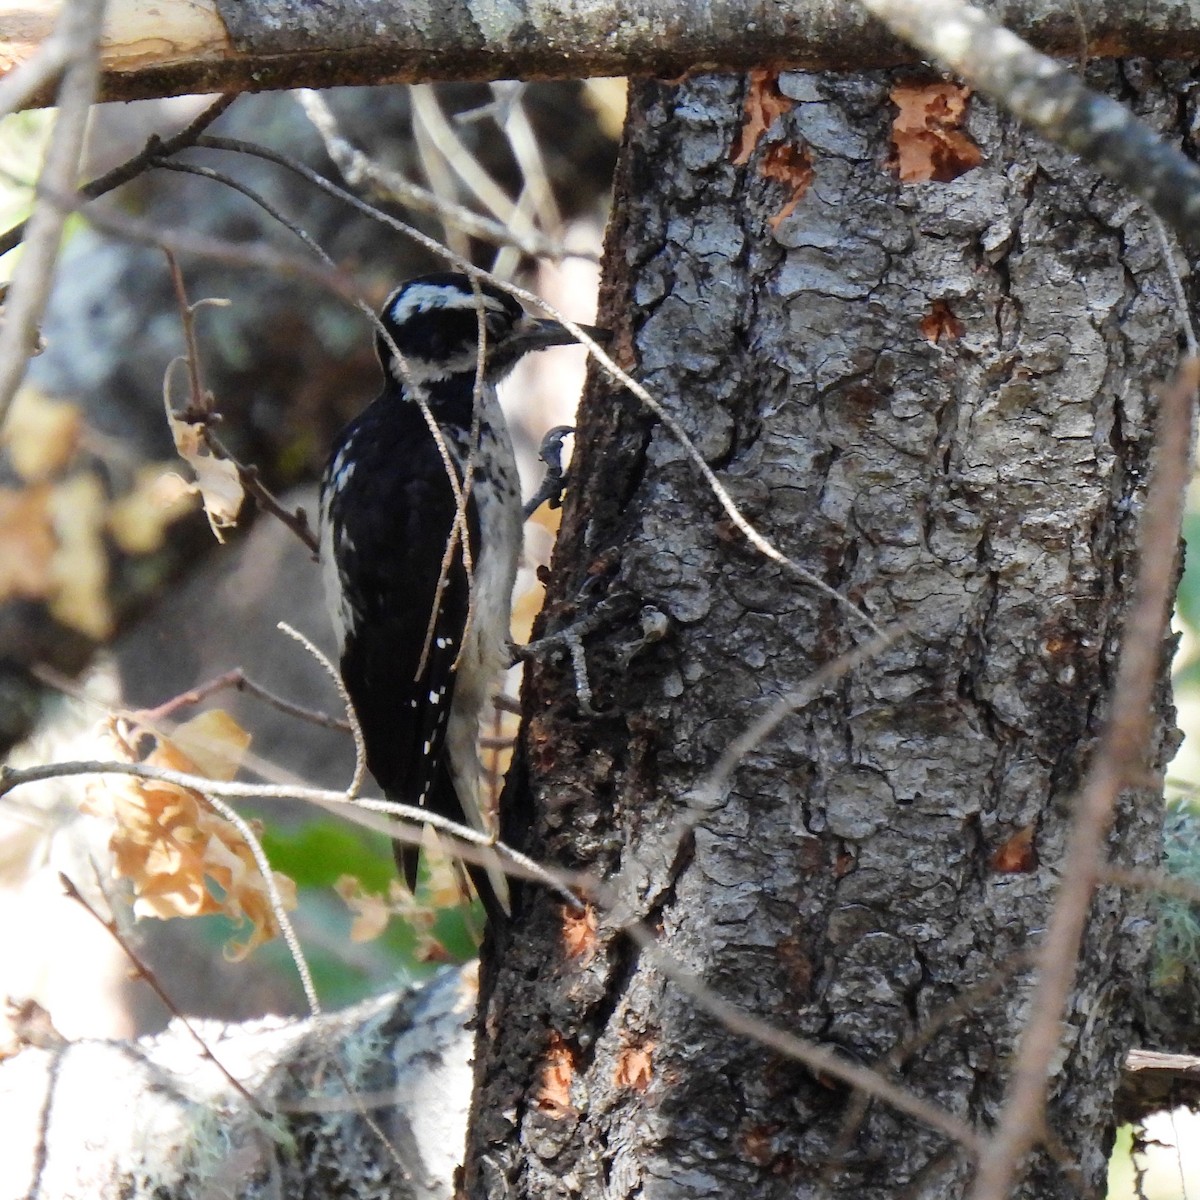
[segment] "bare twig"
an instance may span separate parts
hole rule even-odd
[[[346,799],[354,800],[360,791],[366,770],[366,751],[364,735],[350,696],[339,671],[324,653],[317,648],[309,638],[285,622],[279,622],[276,627],[299,643],[324,670],[333,682],[343,703],[346,717],[353,739],[355,751],[355,767],[351,781],[345,793]]]
[[[182,413],[174,414],[179,420],[198,425],[205,443],[213,456],[228,461],[233,467],[244,492],[253,496],[261,508],[278,519],[301,540],[315,559],[319,552],[319,544],[309,525],[304,508],[289,510],[265,485],[256,466],[243,464],[227,448],[213,431],[212,424],[219,416],[214,410],[213,397],[202,384],[200,357],[195,328],[195,313],[204,304],[226,303],[211,299],[189,302],[181,270],[176,257],[169,248],[164,247],[178,305],[185,346],[183,358],[188,373],[190,394],[188,405]],[[301,236],[335,269],[334,263],[301,231]]]
[[[347,721],[295,704],[272,692],[245,675],[244,669],[235,668],[178,695],[151,709],[135,710],[123,714],[138,724],[152,725],[172,717],[179,709],[196,705],[218,692],[232,688],[249,694],[285,714],[318,726],[336,731],[349,733],[352,729]]]
[[[243,464],[225,445],[207,424],[204,429],[205,441],[213,453],[231,463],[238,475],[239,482],[247,494],[253,496],[257,504],[291,530],[310,552],[315,560],[319,555],[319,541],[309,522],[306,510],[301,506],[291,509],[284,505],[262,481],[259,469],[255,464]]]
[[[444,818],[425,808],[366,797],[348,798],[344,791],[285,784],[278,785],[216,780],[145,763],[97,760],[80,760],[36,765],[18,769],[0,765],[0,798],[23,785],[56,778],[111,774],[126,775],[173,784],[201,793],[210,799],[217,797],[259,800],[299,800],[335,812],[349,820],[395,839],[419,844],[421,826],[428,826],[452,840],[456,857],[486,866],[496,854],[506,863],[507,874],[543,885],[577,908],[581,905],[572,888],[562,881],[571,877],[550,869],[491,836]],[[409,828],[395,824],[397,819],[406,823]]]
[[[195,314],[200,303],[192,304],[187,297],[184,280],[175,254],[168,248],[163,247],[177,301],[185,347],[184,360],[188,374],[190,396],[188,406],[184,413],[178,415],[184,421],[202,423],[212,414],[212,396],[202,387],[200,359],[195,332]]]
[[[232,807],[203,789],[198,789],[203,796],[204,802],[236,828],[249,849],[263,879],[264,887],[273,913],[278,924],[281,936],[297,969],[310,1011],[313,1016],[319,1016],[322,1010],[307,961],[278,889],[270,862],[254,829]]]
[[[562,216],[555,198],[543,152],[543,146],[534,129],[523,101],[528,84],[519,80],[494,81],[489,85],[495,100],[492,110],[493,118],[505,135],[522,175],[523,189],[527,192],[541,227],[557,241],[562,241]]]
[[[53,36],[60,36],[65,63],[57,100],[58,112],[40,175],[38,191],[64,192],[75,187],[89,114],[98,86],[98,48],[106,0],[75,0],[63,7]],[[28,222],[24,253],[16,266],[5,304],[3,322],[0,326],[0,422],[4,417],[37,347],[38,327],[48,300],[54,263],[57,258],[66,214],[54,203],[37,203]]]
[[[150,137],[143,149],[122,163],[85,184],[79,190],[79,196],[85,200],[95,199],[134,179],[153,165],[161,165],[161,160],[192,144],[201,132],[210,126],[236,100],[236,94],[231,93],[221,97],[208,106],[183,129],[170,137],[163,139],[156,134]],[[22,221],[0,234],[0,255],[6,254],[20,244],[25,234],[27,222]],[[0,82],[0,88],[22,68],[18,67]]]
[[[890,1082],[871,1069],[848,1060],[830,1048],[805,1040],[778,1028],[723,999],[675,959],[661,949],[653,933],[639,922],[626,927],[626,932],[660,972],[682,990],[698,1007],[718,1020],[727,1031],[749,1038],[786,1057],[801,1063],[816,1073],[830,1076],[881,1099],[895,1109],[948,1136],[973,1155],[979,1155],[984,1147],[984,1139],[966,1122],[944,1109],[923,1100],[909,1089]]]
[[[1146,214],[1157,236],[1163,261],[1163,267],[1170,282],[1175,301],[1177,321],[1186,343],[1187,353],[1193,357],[1200,355],[1200,347],[1181,275],[1175,259],[1176,241],[1157,213],[1147,209]]]
[[[230,241],[198,234],[184,233],[135,218],[110,212],[104,213],[85,207],[86,202],[71,193],[40,190],[39,195],[64,212],[79,211],[92,226],[120,239],[157,248],[171,250],[178,255],[192,255],[244,269],[258,270],[300,279],[322,288],[353,304],[360,300],[353,279],[339,270],[320,266],[306,259],[279,252],[267,245]]]
[[[1191,468],[1193,408],[1200,379],[1200,360],[1187,358],[1161,396],[1156,454],[1139,535],[1140,560],[1133,602],[1126,619],[1110,715],[1077,803],[1059,876],[1063,882],[1037,955],[1038,975],[1000,1121],[983,1154],[971,1194],[973,1200],[1005,1200],[1018,1167],[1042,1131],[1048,1079],[1059,1043],[1062,1015],[1074,981],[1082,937],[1093,893],[1103,874],[1105,838],[1120,790],[1145,772],[1155,685],[1163,653],[1163,639],[1172,593],[1186,490]]]
[[[415,129],[424,132],[443,159],[480,203],[487,209],[501,226],[510,230],[510,242],[523,247],[542,238],[534,224],[508,196],[503,189],[463,144],[457,133],[445,116],[432,85],[422,84],[410,87]],[[317,94],[304,92],[302,99],[308,112],[308,98]]]
[[[924,1018],[913,1034],[889,1051],[876,1069],[899,1073],[907,1061],[932,1042],[941,1030],[971,1015],[979,1006],[1010,985],[1013,975],[1031,968],[1034,960],[1032,951],[1020,951],[997,963],[988,976]],[[863,1119],[874,1097],[869,1092],[860,1091],[848,1106],[841,1123],[838,1138],[829,1152],[829,1164],[823,1178],[830,1181],[852,1146]]]
[[[707,776],[689,795],[689,806],[694,816],[708,811],[724,802],[726,788],[733,773],[744,758],[761,744],[785,719],[813,701],[825,687],[877,656],[910,630],[906,623],[900,622],[881,632],[878,637],[824,665],[810,676],[800,688],[780,698],[761,716],[729,744]]]
[[[246,1087],[231,1073],[213,1053],[200,1035],[161,985],[155,975],[142,961],[122,934],[115,920],[105,918],[81,893],[73,882],[60,871],[58,877],[67,896],[76,902],[101,925],[133,965],[137,977],[148,985],[174,1019],[178,1021],[197,1046],[202,1057],[212,1064],[258,1116],[267,1121],[272,1120],[272,1116]]]
[[[336,267],[334,260],[325,252],[307,230],[291,219],[259,192],[239,180],[215,169],[195,164],[177,161],[161,156],[154,156],[151,165],[156,169],[187,174],[217,182],[241,194],[249,199],[300,240],[318,257],[332,267]]]
[[[593,252],[571,250],[534,230],[518,233],[501,222],[485,218],[460,205],[446,201],[433,193],[412,183],[399,173],[374,161],[347,141],[341,134],[331,110],[319,93],[304,90],[297,94],[305,113],[324,142],[326,151],[353,188],[371,188],[384,193],[410,208],[436,216],[445,223],[456,227],[469,236],[501,246],[511,245],[532,257],[546,257],[556,262],[567,256],[595,260]],[[283,161],[282,156],[271,159],[294,170],[297,164]],[[243,143],[235,148],[251,154],[257,151]],[[236,149],[229,144],[213,148]]]

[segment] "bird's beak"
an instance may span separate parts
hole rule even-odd
[[[560,345],[574,344],[579,341],[573,333],[557,321],[527,317],[514,328],[505,350],[518,356],[529,352]],[[609,331],[588,325],[579,325],[580,329],[597,342],[606,343],[610,337]]]

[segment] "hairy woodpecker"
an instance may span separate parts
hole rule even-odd
[[[436,273],[412,279],[393,292],[382,308],[376,346],[384,373],[383,392],[337,437],[324,473],[320,505],[320,552],[327,601],[339,642],[340,670],[363,731],[368,767],[387,797],[490,832],[480,797],[478,739],[480,714],[500,671],[508,665],[511,598],[522,541],[522,507],[512,443],[497,397],[497,386],[524,353],[577,340],[558,322],[535,319],[506,292],[458,273]],[[508,911],[508,891],[495,861],[484,869],[468,868],[491,918]],[[410,887],[415,883],[419,851],[415,845],[396,843],[396,860]],[[465,556],[457,494],[465,498]]]

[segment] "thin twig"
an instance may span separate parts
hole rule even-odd
[[[454,177],[448,158],[422,117],[421,105],[416,101],[421,90],[419,84],[409,88],[412,99],[411,131],[420,166],[433,195],[443,204],[457,204]],[[449,249],[465,257],[470,257],[470,239],[459,222],[440,217],[442,238]]]
[[[97,90],[99,76],[98,55],[105,0],[77,0],[63,6],[54,33],[61,38],[66,62],[57,98],[58,111],[39,178],[38,193],[68,191],[76,184],[90,109]],[[24,252],[15,268],[0,325],[0,421],[2,423],[37,345],[38,329],[49,296],[54,265],[58,255],[66,214],[55,203],[36,203],[28,222]]]
[[[201,375],[200,358],[195,333],[195,314],[198,306],[189,302],[182,273],[175,255],[168,247],[164,249],[179,311],[185,349],[184,360],[188,375],[190,396],[187,409],[177,416],[184,421],[202,423],[212,415],[212,396],[203,389]]]
[[[482,205],[490,211],[500,225],[511,231],[510,241],[522,247],[541,237],[535,225],[508,196],[502,188],[465,146],[445,116],[432,85],[420,84],[410,87],[415,127],[424,129],[447,164]],[[301,98],[307,114],[314,93],[301,93]]]
[[[779,699],[729,744],[704,780],[689,794],[689,807],[696,813],[704,813],[724,802],[726,789],[730,778],[742,760],[759,746],[787,718],[812,702],[823,689],[881,653],[909,631],[907,622],[898,622],[869,642],[824,665],[810,676],[801,687]]]
[[[952,1024],[971,1015],[976,1008],[1010,985],[1013,975],[1030,968],[1034,961],[1033,951],[1022,950],[1015,953],[996,965],[988,976],[923,1018],[918,1029],[909,1037],[889,1051],[876,1069],[886,1069],[897,1075],[906,1062],[930,1044],[940,1031]],[[823,1181],[828,1187],[852,1147],[863,1119],[874,1097],[866,1091],[859,1091],[843,1116],[837,1140],[829,1151],[828,1169],[823,1173]]]
[[[146,145],[135,155],[79,188],[78,195],[83,200],[95,199],[132,180],[154,165],[161,165],[161,159],[168,157],[193,144],[197,137],[228,109],[237,97],[235,92],[219,97],[176,134],[164,139],[155,134],[148,139]],[[22,221],[0,234],[0,257],[13,249],[24,239],[27,222]],[[22,68],[18,67],[0,82],[0,88]]]
[[[358,288],[348,275],[337,269],[323,269],[309,260],[277,251],[268,245],[231,241],[198,234],[184,233],[133,217],[87,208],[85,202],[68,192],[52,192],[39,187],[39,196],[65,212],[79,212],[94,227],[114,237],[163,250],[168,248],[179,255],[191,255],[244,269],[257,270],[300,279],[322,288],[353,304],[359,300]]]
[[[339,732],[352,732],[348,721],[298,705],[279,696],[251,679],[239,666],[178,695],[151,709],[133,710],[120,714],[139,724],[153,725],[173,716],[180,708],[194,706],[220,691],[232,688],[249,694],[285,714],[318,726]]]
[[[505,135],[522,175],[524,189],[529,195],[541,228],[557,241],[562,242],[563,222],[546,166],[542,143],[538,138],[523,102],[528,85],[526,81],[507,80],[494,82],[489,85],[496,102],[492,117]]]
[[[312,976],[297,935],[284,906],[270,862],[253,828],[229,804],[199,788],[204,802],[236,828],[249,849],[263,879],[264,887],[283,940],[298,971],[311,1015],[319,1016],[322,1011]]]
[[[259,1117],[266,1121],[273,1121],[273,1116],[255,1097],[223,1064],[213,1053],[199,1033],[161,985],[153,972],[142,961],[122,934],[115,920],[105,918],[82,894],[73,882],[64,873],[58,872],[58,878],[67,896],[76,902],[102,926],[132,964],[137,976],[149,986],[171,1015],[194,1041],[202,1057],[211,1063]]]
[[[208,797],[259,800],[298,800],[316,805],[397,840],[420,844],[420,827],[427,826],[451,839],[456,857],[485,866],[495,853],[509,865],[505,869],[513,876],[541,884],[577,908],[580,903],[571,886],[562,880],[571,878],[567,873],[554,871],[489,835],[452,821],[425,808],[369,797],[348,798],[344,791],[285,784],[279,785],[217,780],[144,763],[97,760],[82,760],[38,765],[17,769],[0,765],[0,798],[21,786],[56,778],[111,774],[126,775],[173,784],[198,792]],[[396,825],[395,820],[405,822],[410,828]]]
[[[1133,601],[1126,619],[1110,714],[1076,806],[1059,875],[1062,881],[1045,936],[1039,948],[1037,980],[1030,1003],[1030,1016],[1020,1041],[1000,1121],[983,1154],[971,1194],[972,1200],[1006,1200],[1019,1166],[1042,1132],[1048,1080],[1060,1042],[1062,1017],[1076,974],[1080,947],[1093,893],[1103,873],[1107,830],[1121,789],[1145,773],[1155,686],[1163,654],[1163,637],[1170,609],[1187,484],[1191,474],[1193,410],[1200,379],[1200,359],[1186,359],[1161,395],[1154,464],[1142,517],[1139,541],[1140,559]]]
[[[284,505],[262,481],[259,469],[256,465],[242,463],[206,424],[203,431],[205,442],[213,453],[229,462],[237,472],[239,481],[245,492],[253,497],[258,505],[281,522],[304,544],[315,560],[319,555],[319,541],[308,520],[307,511],[300,505],[293,510]]]
[[[535,230],[527,235],[519,235],[502,223],[485,218],[460,205],[446,201],[433,193],[412,183],[399,173],[374,161],[347,141],[341,134],[332,113],[319,93],[303,90],[296,93],[306,115],[324,142],[326,151],[351,186],[361,188],[369,186],[384,192],[409,208],[436,216],[445,223],[456,226],[469,236],[501,246],[513,246],[531,257],[545,257],[557,262],[566,257],[584,258],[595,261],[597,256],[591,251],[575,251],[549,239]],[[245,143],[220,146],[213,142],[214,147],[253,153],[258,151]],[[271,160],[293,169],[300,165],[271,154]]]
[[[151,163],[154,169],[186,174],[220,183],[249,199],[300,240],[315,254],[329,265],[335,267],[335,262],[321,247],[308,231],[288,217],[262,194],[240,180],[209,167],[169,159],[165,157],[156,156]]]
[[[355,751],[355,765],[352,779],[345,793],[347,800],[355,800],[361,789],[366,770],[366,751],[365,740],[360,723],[351,698],[340,673],[328,657],[314,645],[310,639],[286,622],[279,622],[276,627],[300,644],[326,672],[334,684],[343,703],[346,717],[352,735]]]
[[[788,1058],[801,1063],[817,1074],[830,1076],[883,1100],[895,1109],[948,1136],[973,1155],[980,1155],[986,1142],[967,1122],[947,1111],[922,1099],[909,1089],[890,1082],[871,1069],[850,1061],[828,1047],[802,1039],[750,1014],[720,996],[674,958],[662,950],[654,934],[639,921],[626,927],[625,931],[657,969],[683,991],[698,1007],[718,1020],[726,1030],[748,1038]]]
[[[1159,215],[1152,210],[1146,209],[1146,214],[1156,234],[1162,257],[1164,270],[1170,282],[1175,301],[1177,322],[1184,337],[1188,354],[1193,357],[1200,355],[1200,349],[1190,307],[1175,256],[1177,242]]]

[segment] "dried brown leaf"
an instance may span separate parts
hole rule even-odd
[[[134,915],[165,919],[222,912],[249,929],[243,941],[231,940],[225,948],[226,957],[238,961],[279,932],[266,882],[239,830],[209,806],[199,792],[169,783],[129,776],[108,776],[90,788],[85,810],[112,819],[115,827],[109,843],[114,857],[113,877],[130,879],[135,894]],[[231,778],[250,738],[224,711],[212,709],[179,727],[172,739],[115,725],[109,727],[117,757],[195,774],[204,774],[201,763],[221,779]],[[273,880],[286,908],[295,908],[295,885],[288,877],[273,871]],[[152,748],[146,758],[139,759],[137,748],[148,740]]]
[[[62,471],[71,461],[77,452],[84,427],[82,411],[75,404],[50,398],[35,388],[26,386],[17,393],[4,423],[0,440],[14,469],[23,480],[33,483],[45,480]]]
[[[177,451],[193,470],[195,480],[190,489],[199,493],[214,536],[223,542],[223,530],[235,525],[245,495],[236,466],[230,461],[214,455],[205,438],[202,424],[181,420],[170,410],[169,397],[166,402],[166,418]]]

